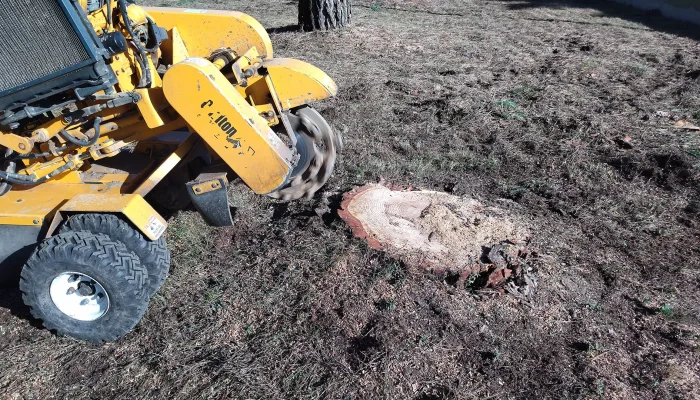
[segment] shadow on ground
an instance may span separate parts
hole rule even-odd
[[[21,291],[16,287],[0,287],[0,307],[8,310],[14,316],[29,321],[32,326],[42,328],[41,322],[32,317],[29,307],[24,304]]]
[[[591,8],[596,9],[600,12],[602,16],[618,18],[641,24],[653,30],[690,38],[696,40],[700,40],[700,29],[697,25],[664,17],[658,10],[643,10],[631,6],[610,1],[594,0],[497,0],[496,2],[505,3],[508,9],[517,11],[532,8]],[[585,21],[580,21],[580,23],[590,23]],[[538,17],[537,20],[544,20]]]
[[[297,24],[292,24],[290,25],[289,25],[266,29],[266,30],[268,34],[277,34],[291,32],[295,32],[300,31],[300,26]]]

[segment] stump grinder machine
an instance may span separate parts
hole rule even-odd
[[[298,60],[275,57],[267,31],[254,19],[240,12],[141,7],[132,0],[3,0],[0,12],[0,274],[4,283],[18,284],[24,301],[46,328],[90,342],[112,341],[131,331],[143,316],[151,296],[161,287],[168,273],[170,258],[163,235],[168,223],[156,210],[171,210],[192,203],[209,225],[226,226],[233,223],[227,195],[228,182],[239,177],[253,192],[284,200],[311,197],[330,177],[342,140],[310,104],[334,96],[337,89],[332,79],[318,68]]]

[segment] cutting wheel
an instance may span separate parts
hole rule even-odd
[[[272,197],[284,200],[295,200],[303,197],[311,198],[317,190],[323,186],[332,174],[337,155],[342,149],[342,137],[334,133],[324,118],[315,109],[308,107],[303,107],[293,111],[287,115],[296,137],[296,148],[300,158],[288,182],[282,188],[268,194]]]

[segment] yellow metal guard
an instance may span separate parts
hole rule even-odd
[[[263,26],[255,19],[241,12],[212,10],[204,10],[176,8],[145,7],[146,12],[162,27],[170,31],[176,27],[182,41],[186,44],[187,50],[191,56],[200,57],[208,57],[217,49],[230,48],[240,55],[255,46],[261,55],[269,58],[273,58],[273,50],[269,36]],[[170,47],[168,43],[164,43],[164,50]],[[172,55],[163,53],[167,57]]]
[[[229,165],[253,191],[259,194],[269,193],[283,185],[291,174],[293,153],[277,136],[269,127],[267,121],[259,115],[257,109],[249,104],[218,69],[215,65],[207,60],[199,58],[190,58],[171,67],[164,76],[164,93],[170,104],[205,141],[217,155]]]

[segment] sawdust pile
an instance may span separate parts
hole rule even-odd
[[[365,238],[372,247],[384,250],[411,265],[440,271],[468,271],[483,258],[491,247],[503,243],[517,245],[525,243],[530,234],[526,223],[502,209],[487,206],[473,199],[432,191],[409,191],[393,190],[382,185],[367,185],[346,194],[339,214],[352,228],[356,236]]]

